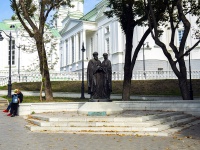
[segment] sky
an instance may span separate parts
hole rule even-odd
[[[10,7],[10,0],[0,0],[0,22],[1,22],[5,19],[10,19],[13,14],[13,12],[11,8]],[[102,0],[84,0],[84,14],[85,14],[94,8],[96,4],[100,2]]]

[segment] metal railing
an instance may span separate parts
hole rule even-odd
[[[177,78],[173,71],[145,71],[145,75],[143,71],[134,71],[133,73],[132,80],[150,80],[169,79],[177,79]],[[82,73],[80,72],[72,72],[68,73],[64,72],[51,72],[50,75],[51,81],[81,81],[82,79]],[[17,72],[12,72],[12,82],[40,82],[41,80],[41,76],[39,72],[23,72],[19,75]],[[0,86],[4,86],[7,85],[8,81],[8,72],[4,71],[0,71]],[[112,75],[112,80],[123,80],[124,78],[124,73],[122,72],[113,72]],[[200,71],[192,71],[191,74],[192,79],[200,79]],[[86,71],[84,74],[84,81],[86,81],[87,75]],[[186,73],[188,73],[187,75],[189,78],[189,72]]]

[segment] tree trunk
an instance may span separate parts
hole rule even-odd
[[[123,101],[127,101],[130,100],[130,93],[131,83],[131,79],[129,78],[124,78],[123,84],[123,88],[122,99]]]
[[[44,45],[43,46],[43,71],[44,79],[45,93],[45,99],[48,100],[53,100],[52,88],[51,86],[50,77],[48,65],[48,61],[46,55],[46,53]]]
[[[42,103],[42,93],[43,85],[43,81],[41,81],[41,82],[40,95],[40,100]]]
[[[187,78],[178,78],[180,91],[181,91],[182,99],[185,100],[191,100],[190,96],[190,92],[189,91]]]
[[[179,86],[183,100],[190,100],[191,98],[190,99],[190,94],[188,85],[187,76],[187,72],[184,58],[183,58],[178,61],[178,62],[180,70],[181,76],[176,76],[178,77],[179,85]]]
[[[122,93],[122,100],[126,101],[130,100],[130,95],[131,81],[132,75],[131,64],[132,48],[133,31],[133,30],[132,28],[130,31],[126,33],[126,46],[125,57],[124,72],[123,90]]]
[[[184,58],[181,58],[178,62],[179,67],[179,71],[176,64],[174,63],[169,64],[171,65],[172,69],[177,77],[178,78],[179,86],[179,87],[181,94],[183,100],[188,100],[192,99],[190,97],[190,93],[188,85],[187,74],[187,72]]]
[[[43,41],[41,36],[39,35],[35,38],[36,42],[36,45],[38,50],[38,54],[40,62],[40,72],[42,76],[42,82],[44,83],[45,91],[45,98],[48,102],[48,100],[53,100],[52,88],[51,85],[49,72],[47,60],[46,53],[44,46],[42,42]]]
[[[44,79],[45,91],[45,96],[46,100],[53,100],[52,87],[51,88],[50,76],[48,68],[48,66],[47,62],[43,64],[45,65],[44,68],[44,75],[45,81]]]

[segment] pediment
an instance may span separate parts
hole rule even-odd
[[[78,24],[83,21],[77,19],[67,18],[67,20],[65,22],[65,26],[64,27],[60,32],[61,36],[64,32],[65,33],[73,28]]]

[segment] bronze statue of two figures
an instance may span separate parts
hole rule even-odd
[[[90,94],[90,101],[95,102],[107,102],[111,101],[110,98],[110,94],[112,91],[112,69],[110,60],[108,60],[108,54],[106,53],[103,54],[104,59],[102,62],[99,60],[98,59],[98,54],[99,53],[95,52],[93,54],[93,59],[90,60],[88,64],[87,71],[87,76],[88,90],[88,94]]]

